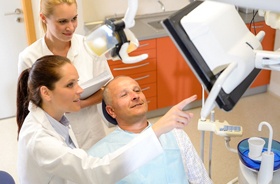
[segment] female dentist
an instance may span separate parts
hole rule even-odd
[[[72,63],[76,68],[79,74],[79,82],[83,83],[97,76],[106,70],[112,79],[113,78],[106,58],[92,55],[87,52],[83,42],[84,36],[76,34],[75,31],[78,25],[78,21],[77,4],[76,0],[40,0],[40,18],[41,26],[45,32],[44,36],[26,48],[19,54],[18,69],[19,76],[23,70],[31,67],[38,58],[47,55],[58,55],[66,57],[70,59]],[[106,135],[101,116],[99,114],[97,110],[97,104],[101,102],[102,96],[102,91],[101,89],[88,98],[80,101],[81,109],[80,111],[66,114],[67,118],[68,118],[73,129],[79,145],[81,148],[86,150]],[[83,118],[82,122],[79,120]]]
[[[24,70],[19,77],[17,95],[17,122],[20,129],[18,139],[18,168],[19,182],[22,184],[54,184],[75,183],[84,184],[103,183],[110,184],[118,181],[163,152],[163,150],[158,140],[159,136],[175,128],[184,128],[190,120],[190,118],[187,112],[182,111],[183,107],[195,99],[187,99],[172,107],[162,118],[146,131],[142,133],[128,144],[112,153],[107,155],[102,158],[90,157],[84,150],[79,148],[74,135],[67,119],[64,114],[67,112],[76,112],[80,110],[80,95],[83,90],[78,84],[79,76],[76,69],[67,58],[55,55],[50,55],[39,58],[30,69]],[[84,120],[80,118],[81,123]]]

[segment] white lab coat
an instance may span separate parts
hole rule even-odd
[[[93,105],[82,109],[78,112],[71,113],[67,113],[66,116],[70,122],[71,126],[74,131],[76,138],[80,147],[86,150],[88,149],[97,142],[101,139],[106,136],[101,116],[99,114],[97,109],[97,105]],[[67,57],[77,69],[79,76],[79,82],[82,83],[95,77],[104,71],[108,71],[113,79],[109,66],[105,57],[100,57],[89,54],[85,48],[83,40],[85,36],[74,34],[71,40],[71,47],[67,53]],[[24,70],[31,67],[35,62],[39,58],[46,55],[53,55],[46,45],[44,36],[25,49],[19,54],[18,69],[19,74]]]
[[[104,183],[109,184],[114,183],[132,172],[147,162],[164,152],[156,136],[151,128],[141,134],[127,145],[112,153],[107,155],[101,159],[89,156],[83,149],[72,149],[67,146],[62,136],[61,136],[54,130],[42,109],[30,103],[29,108],[30,112],[26,118],[20,132],[18,144],[18,173],[20,184],[64,184],[68,183],[89,184],[95,184]],[[75,138],[70,128],[70,135],[74,143],[78,146]]]

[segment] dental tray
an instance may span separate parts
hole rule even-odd
[[[259,171],[261,163],[261,160],[254,160],[248,157],[249,149],[248,138],[246,138],[239,143],[237,149],[238,147],[238,154],[240,159],[243,164],[254,171]],[[271,150],[274,154],[274,171],[278,170],[280,167],[280,144],[278,141],[272,140],[272,146]],[[267,151],[268,143],[268,138],[263,138],[265,141],[266,142],[262,151],[263,152]]]

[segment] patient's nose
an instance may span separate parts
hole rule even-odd
[[[132,92],[131,95],[132,100],[138,100],[139,98],[139,94],[135,92]]]

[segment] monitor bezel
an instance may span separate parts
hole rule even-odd
[[[172,14],[168,17],[162,21],[162,24],[165,29],[187,63],[190,67],[200,82],[208,93],[210,92],[215,82],[219,76],[219,74],[214,75],[201,55],[189,37],[187,32],[184,29],[180,22],[183,17],[186,16],[193,10],[202,4],[205,1],[194,1],[183,8]],[[232,92],[228,93],[221,89],[215,101],[219,108],[226,110],[224,111],[229,111],[233,109],[236,104],[250,86],[257,76],[261,70],[255,68]]]

